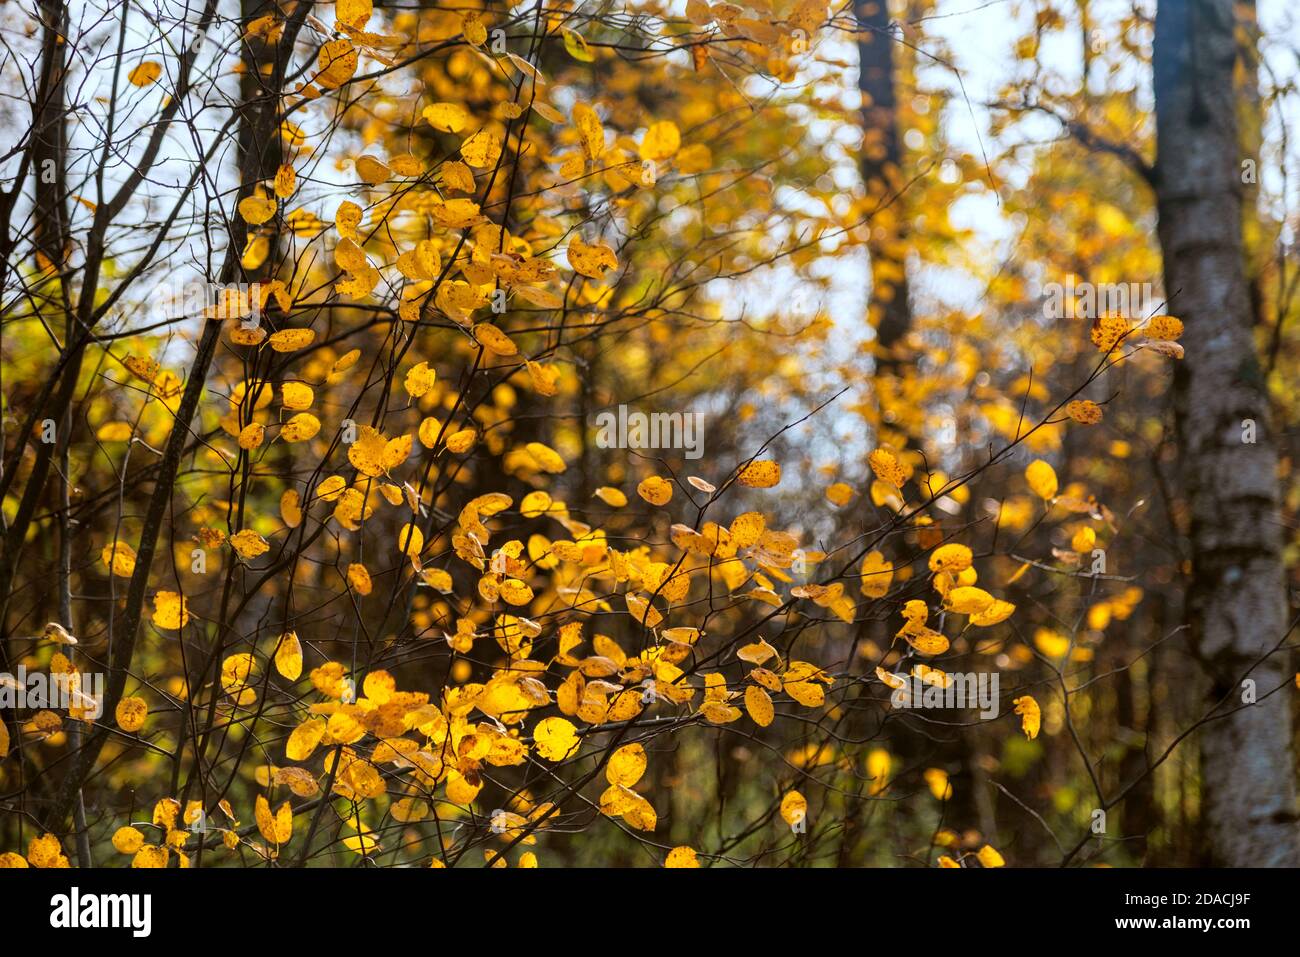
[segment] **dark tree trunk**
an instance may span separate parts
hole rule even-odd
[[[901,155],[898,132],[894,49],[887,0],[857,0],[856,9],[859,32],[859,88],[863,96],[864,141],[859,164],[867,191],[884,208],[901,186],[899,175]],[[868,247],[873,275],[868,318],[877,332],[878,368],[883,372],[896,374],[899,362],[894,350],[911,326],[909,292],[902,249],[903,229],[877,228],[872,224]],[[892,223],[898,214],[897,206],[882,213]]]

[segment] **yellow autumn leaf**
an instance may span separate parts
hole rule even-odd
[[[676,124],[671,121],[659,121],[650,125],[639,148],[640,159],[655,161],[670,159],[677,153],[681,145],[680,133]]]
[[[973,626],[986,627],[994,625],[1006,620],[1016,609],[1015,604],[996,598],[992,603],[982,610],[971,614],[968,623]]]
[[[1091,340],[1101,352],[1108,353],[1128,337],[1132,330],[1132,326],[1128,319],[1118,315],[1104,315],[1094,320],[1090,335]]]
[[[359,62],[358,53],[350,41],[344,38],[337,38],[322,44],[317,57],[318,72],[314,81],[325,89],[336,89],[349,81],[356,73]]]
[[[533,388],[540,394],[544,396],[555,396],[558,392],[558,386],[559,372],[552,366],[538,363],[530,360],[525,363]]]
[[[289,631],[282,635],[274,655],[274,664],[279,674],[289,680],[296,680],[301,676],[303,663],[303,655],[300,641],[295,631]]]
[[[1042,459],[1036,459],[1027,466],[1024,474],[1031,491],[1040,498],[1046,501],[1050,501],[1056,497],[1059,486],[1057,476],[1051,465]]]
[[[418,526],[412,523],[408,523],[403,525],[397,536],[397,546],[399,551],[411,558],[417,558],[423,549],[424,541],[423,534]]]
[[[779,653],[766,640],[760,639],[755,642],[749,643],[737,650],[736,655],[739,659],[755,665],[763,665]]]
[[[325,718],[310,718],[297,726],[290,734],[285,747],[286,757],[292,761],[302,761],[307,759],[317,747],[324,735],[327,724]]]
[[[1022,717],[1022,730],[1027,739],[1031,740],[1037,737],[1041,726],[1041,711],[1036,699],[1031,696],[1026,695],[1013,700],[1014,712]]]
[[[136,851],[131,864],[132,868],[151,869],[165,869],[169,859],[169,849],[165,846],[160,846],[144,844]]]
[[[276,200],[257,195],[253,195],[243,198],[238,204],[238,211],[241,217],[250,225],[260,225],[270,220],[276,213],[278,205]]]
[[[562,457],[555,450],[540,442],[530,442],[524,447],[542,471],[553,474],[558,474],[564,472],[567,466]]]
[[[273,814],[265,797],[259,794],[255,802],[255,819],[259,832],[270,843],[278,845],[288,843],[292,834],[292,810],[289,801],[283,802]]]
[[[888,450],[881,448],[877,448],[868,455],[868,463],[878,479],[900,489],[907,482],[907,473],[894,454]]]
[[[500,597],[510,605],[519,606],[527,604],[532,601],[534,595],[532,590],[526,583],[514,578],[509,578],[501,582],[499,591]]]
[[[783,796],[780,806],[780,813],[783,820],[792,828],[800,825],[806,820],[808,805],[806,798],[797,790],[791,790]]]
[[[973,560],[973,554],[970,548],[960,543],[947,543],[936,548],[930,555],[928,566],[932,572],[940,572],[957,573],[971,567]]]
[[[1005,866],[1005,861],[1002,856],[996,849],[989,845],[984,845],[979,850],[976,855],[982,866],[986,868],[997,868]]]
[[[43,834],[32,838],[28,845],[27,859],[33,868],[59,868],[67,866],[67,860],[58,837],[52,834]]]
[[[475,46],[482,46],[487,40],[487,30],[481,19],[480,15],[476,10],[461,15],[462,32],[468,42]]]
[[[436,379],[436,372],[426,361],[422,361],[408,370],[404,379],[404,386],[409,395],[416,398],[423,396],[434,386]]]
[[[317,417],[307,412],[302,412],[293,416],[281,427],[280,436],[285,442],[294,443],[309,440],[319,432],[321,424]]]
[[[657,506],[662,506],[672,499],[674,488],[672,484],[659,476],[651,476],[638,484],[637,489],[638,495],[650,504]]]
[[[132,733],[138,731],[144,726],[148,711],[147,703],[142,698],[135,696],[130,696],[121,698],[115,709],[115,719],[118,727],[125,731]]]
[[[596,489],[593,494],[606,504],[614,508],[620,508],[626,506],[627,502],[627,497],[623,492],[615,488],[603,486]]]
[[[189,621],[189,615],[185,599],[175,592],[160,590],[155,595],[153,600],[154,606],[152,620],[157,627],[172,630],[178,630],[184,627]]]
[[[664,868],[688,869],[699,868],[700,864],[695,850],[688,846],[683,845],[673,848],[668,854],[664,864]]]
[[[509,336],[496,326],[490,323],[485,322],[474,325],[473,336],[485,349],[499,356],[512,356],[518,354],[518,347]]]
[[[336,22],[360,29],[366,25],[373,13],[373,0],[337,0],[335,7]]]
[[[382,849],[381,842],[371,834],[361,834],[359,835],[351,835],[342,840],[345,847],[360,856],[370,855]]]
[[[384,472],[390,472],[400,466],[409,457],[414,441],[414,436],[410,434],[405,434],[386,440],[381,456],[381,461]]]
[[[566,52],[574,59],[583,62],[594,62],[595,57],[585,39],[575,31],[567,28],[563,28],[563,41]]]
[[[1072,420],[1082,425],[1092,425],[1100,422],[1103,416],[1103,409],[1094,402],[1087,400],[1075,400],[1067,403],[1065,411]]]
[[[926,627],[911,628],[901,633],[905,639],[917,652],[929,656],[942,654],[950,648],[950,642],[943,634]]]
[[[986,591],[974,586],[958,586],[949,590],[944,600],[944,605],[947,610],[958,614],[971,615],[981,614],[988,610],[995,601],[994,597]]]
[[[573,123],[578,131],[584,154],[590,160],[598,159],[605,153],[605,137],[603,125],[597,113],[589,104],[578,102],[573,108],[572,115]]]
[[[586,244],[575,237],[570,239],[567,249],[567,259],[574,271],[583,276],[594,279],[602,279],[610,272],[618,268],[619,262],[613,249],[603,243]]]
[[[375,477],[382,475],[385,470],[383,459],[388,440],[380,431],[369,425],[362,425],[358,428],[356,440],[349,445],[347,455],[349,462],[365,475]]]
[[[240,431],[237,441],[240,448],[246,450],[256,449],[262,445],[265,435],[265,427],[258,423],[252,423]]]
[[[884,559],[883,554],[877,550],[871,550],[864,559],[860,569],[861,581],[860,591],[869,598],[881,598],[888,594],[893,578],[893,565]]]
[[[266,553],[270,548],[269,543],[258,533],[250,529],[244,529],[230,536],[229,542],[239,556],[244,559],[251,559]]]
[[[288,528],[297,528],[301,523],[303,515],[301,508],[300,493],[295,489],[288,489],[281,495],[280,504],[281,517]]]
[[[104,423],[96,430],[96,438],[102,442],[126,442],[131,440],[134,431],[129,423],[118,421]]]
[[[948,800],[952,797],[952,790],[947,772],[939,768],[929,768],[923,773],[923,777],[933,797],[937,800],[943,801]]]
[[[541,757],[553,762],[562,761],[576,751],[580,743],[574,725],[566,719],[558,717],[549,717],[540,721],[534,730],[534,748]]]
[[[425,107],[422,113],[423,118],[436,130],[441,132],[456,133],[463,129],[469,123],[470,115],[462,104],[449,102],[438,102]]]
[[[352,588],[362,596],[370,595],[373,587],[371,577],[366,567],[359,563],[352,563],[347,566],[346,575],[347,579]]]
[[[1094,529],[1088,526],[1083,526],[1076,531],[1072,537],[1071,542],[1071,547],[1075,552],[1086,553],[1091,552],[1096,543],[1096,534]]]
[[[306,383],[295,381],[288,381],[281,384],[281,400],[283,407],[291,411],[300,411],[310,408],[314,401],[314,390]]]
[[[144,61],[132,68],[128,75],[128,81],[133,85],[139,87],[148,87],[158,80],[162,73],[162,65],[155,61]]]
[[[752,720],[761,727],[768,727],[774,721],[774,708],[771,698],[766,691],[756,685],[750,685],[746,689],[744,698],[746,709]]]
[[[130,578],[134,572],[136,561],[136,554],[134,549],[125,542],[118,541],[105,545],[101,553],[101,560],[114,576],[126,578]]]
[[[752,462],[742,468],[737,477],[738,483],[743,486],[754,488],[770,488],[776,486],[781,481],[781,469],[779,463],[764,460]]]
[[[471,428],[459,430],[446,437],[445,445],[448,450],[454,454],[461,454],[470,450],[475,444],[477,437],[477,431]]]
[[[1166,315],[1157,315],[1150,319],[1142,331],[1149,339],[1172,342],[1180,339],[1184,331],[1184,326],[1181,320],[1175,317]]]
[[[832,483],[825,491],[826,499],[838,507],[843,507],[849,504],[852,500],[855,493],[853,487],[843,482]]]
[[[331,377],[340,376],[352,367],[359,359],[362,352],[358,349],[353,349],[338,358],[331,367],[330,374]]]
[[[304,328],[281,330],[269,336],[268,343],[274,351],[284,353],[304,348],[309,345],[315,340],[316,334],[313,330]]]
[[[460,153],[462,159],[468,166],[480,169],[490,168],[496,165],[501,156],[502,150],[501,140],[492,132],[485,130],[480,130],[469,137],[462,143]]]
[[[294,167],[288,164],[281,164],[278,168],[274,178],[273,188],[276,196],[282,199],[290,197],[296,189],[296,173]]]
[[[453,581],[451,576],[446,570],[429,567],[422,569],[421,575],[426,585],[444,593],[451,593],[453,586]]]
[[[359,157],[355,160],[355,166],[358,176],[369,185],[379,185],[391,178],[391,171],[388,165],[377,158],[367,154]]]
[[[118,828],[111,837],[111,842],[115,850],[123,854],[134,854],[144,845],[144,835],[135,827],[127,825]]]
[[[606,778],[609,783],[630,787],[638,782],[647,768],[647,759],[644,747],[639,742],[619,747],[611,756],[606,768]]]

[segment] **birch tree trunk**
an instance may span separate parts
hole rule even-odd
[[[1222,866],[1300,866],[1295,809],[1295,772],[1291,750],[1291,675],[1282,646],[1288,627],[1280,522],[1276,438],[1271,428],[1266,388],[1251,329],[1252,320],[1242,241],[1242,186],[1233,79],[1237,59],[1232,0],[1160,0],[1156,22],[1154,68],[1158,153],[1156,188],[1168,310],[1185,321],[1187,350],[1175,373],[1175,408],[1190,521],[1192,567],[1188,604],[1194,652],[1212,680],[1219,709],[1200,732],[1203,788],[1201,807],[1211,864]],[[1254,681],[1255,703],[1243,702],[1246,681]]]

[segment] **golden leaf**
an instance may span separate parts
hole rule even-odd
[[[1036,459],[1026,467],[1024,475],[1031,490],[1040,498],[1046,501],[1050,501],[1056,497],[1059,486],[1056,474],[1051,465],[1041,459]]]
[[[190,621],[186,603],[183,597],[175,592],[160,590],[154,596],[154,610],[152,619],[156,627],[173,630],[180,630]]]
[[[468,138],[462,143],[460,152],[463,160],[468,166],[481,169],[494,167],[502,155],[502,142],[495,134],[485,130],[480,130]]]
[[[672,484],[658,476],[651,476],[638,484],[637,489],[638,495],[650,504],[657,506],[663,506],[671,500],[674,488]]]
[[[138,731],[144,726],[148,711],[147,704],[142,698],[134,696],[121,698],[115,709],[115,717],[117,725],[123,730],[132,733]]]
[[[269,543],[258,533],[250,529],[244,529],[232,535],[229,540],[230,544],[241,558],[248,559],[262,555],[270,549]]]
[[[136,560],[135,550],[124,542],[118,541],[106,545],[101,553],[101,559],[115,577],[130,578],[134,572]]]
[[[241,217],[250,225],[259,225],[268,221],[275,215],[278,205],[276,200],[260,196],[254,195],[243,198],[238,204],[238,210]]]
[[[788,791],[783,797],[780,806],[780,813],[783,820],[792,828],[797,826],[806,820],[808,805],[806,798],[797,790]]]
[[[282,635],[274,655],[274,664],[279,674],[291,681],[298,679],[302,673],[303,655],[301,644],[295,631],[289,631]]]
[[[565,718],[551,717],[541,720],[534,730],[534,748],[541,757],[553,762],[562,761],[576,751],[580,743],[574,725]]]
[[[1036,700],[1031,696],[1026,695],[1013,700],[1014,712],[1022,717],[1022,729],[1027,739],[1031,740],[1037,737],[1041,726],[1041,710]]]
[[[133,85],[139,87],[146,87],[152,85],[162,75],[162,66],[156,61],[145,61],[132,68],[128,75],[128,81]]]
[[[779,464],[773,461],[754,461],[745,466],[738,475],[737,480],[740,485],[753,488],[768,488],[776,486],[781,481],[781,470]]]
[[[567,250],[568,262],[577,273],[588,278],[603,279],[608,272],[618,269],[619,264],[616,254],[609,246],[602,243],[587,244],[576,238],[571,238]]]

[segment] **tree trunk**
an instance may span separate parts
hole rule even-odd
[[[1154,71],[1158,148],[1156,186],[1166,294],[1186,327],[1186,356],[1175,371],[1174,395],[1184,481],[1189,507],[1193,565],[1187,600],[1194,652],[1212,680],[1215,699],[1226,698],[1215,718],[1201,728],[1203,811],[1210,862],[1222,866],[1300,866],[1291,742],[1290,677],[1280,646],[1287,631],[1284,573],[1282,565],[1276,439],[1270,427],[1267,395],[1251,330],[1251,311],[1242,246],[1242,196],[1233,77],[1237,57],[1232,0],[1161,0],[1155,24]],[[1243,681],[1256,683],[1256,703],[1243,703]]]
[[[859,88],[862,94],[864,137],[860,165],[866,192],[885,208],[901,186],[899,172],[901,153],[899,145],[893,38],[890,25],[887,0],[858,0],[855,10],[859,29]],[[877,334],[878,355],[877,366],[882,373],[897,374],[899,362],[894,350],[911,326],[909,294],[902,247],[904,235],[897,203],[879,214],[888,224],[899,224],[895,229],[872,222],[868,248],[873,273],[868,317]]]
[[[149,574],[158,544],[162,539],[174,485],[200,400],[206,388],[206,378],[217,349],[222,319],[205,319],[184,389],[160,462],[157,479],[143,519],[135,565],[124,603],[115,611],[110,630],[109,667],[103,702],[105,714],[112,714],[125,691],[149,583]],[[280,97],[289,63],[288,55],[311,6],[300,6],[288,20],[279,44],[260,40],[244,44],[244,71],[241,92],[238,149],[239,199],[253,194],[254,186],[274,175],[279,153],[270,144],[280,116]],[[58,793],[42,821],[45,829],[62,833],[70,809],[107,739],[108,726],[98,723],[73,756]],[[248,237],[248,225],[240,215],[231,219],[229,240],[217,281],[222,287],[245,275],[239,257]],[[244,0],[241,21],[246,25],[272,8],[264,0]],[[210,0],[200,23],[200,33],[206,32],[214,7]],[[202,768],[202,750],[196,757],[196,768]]]

